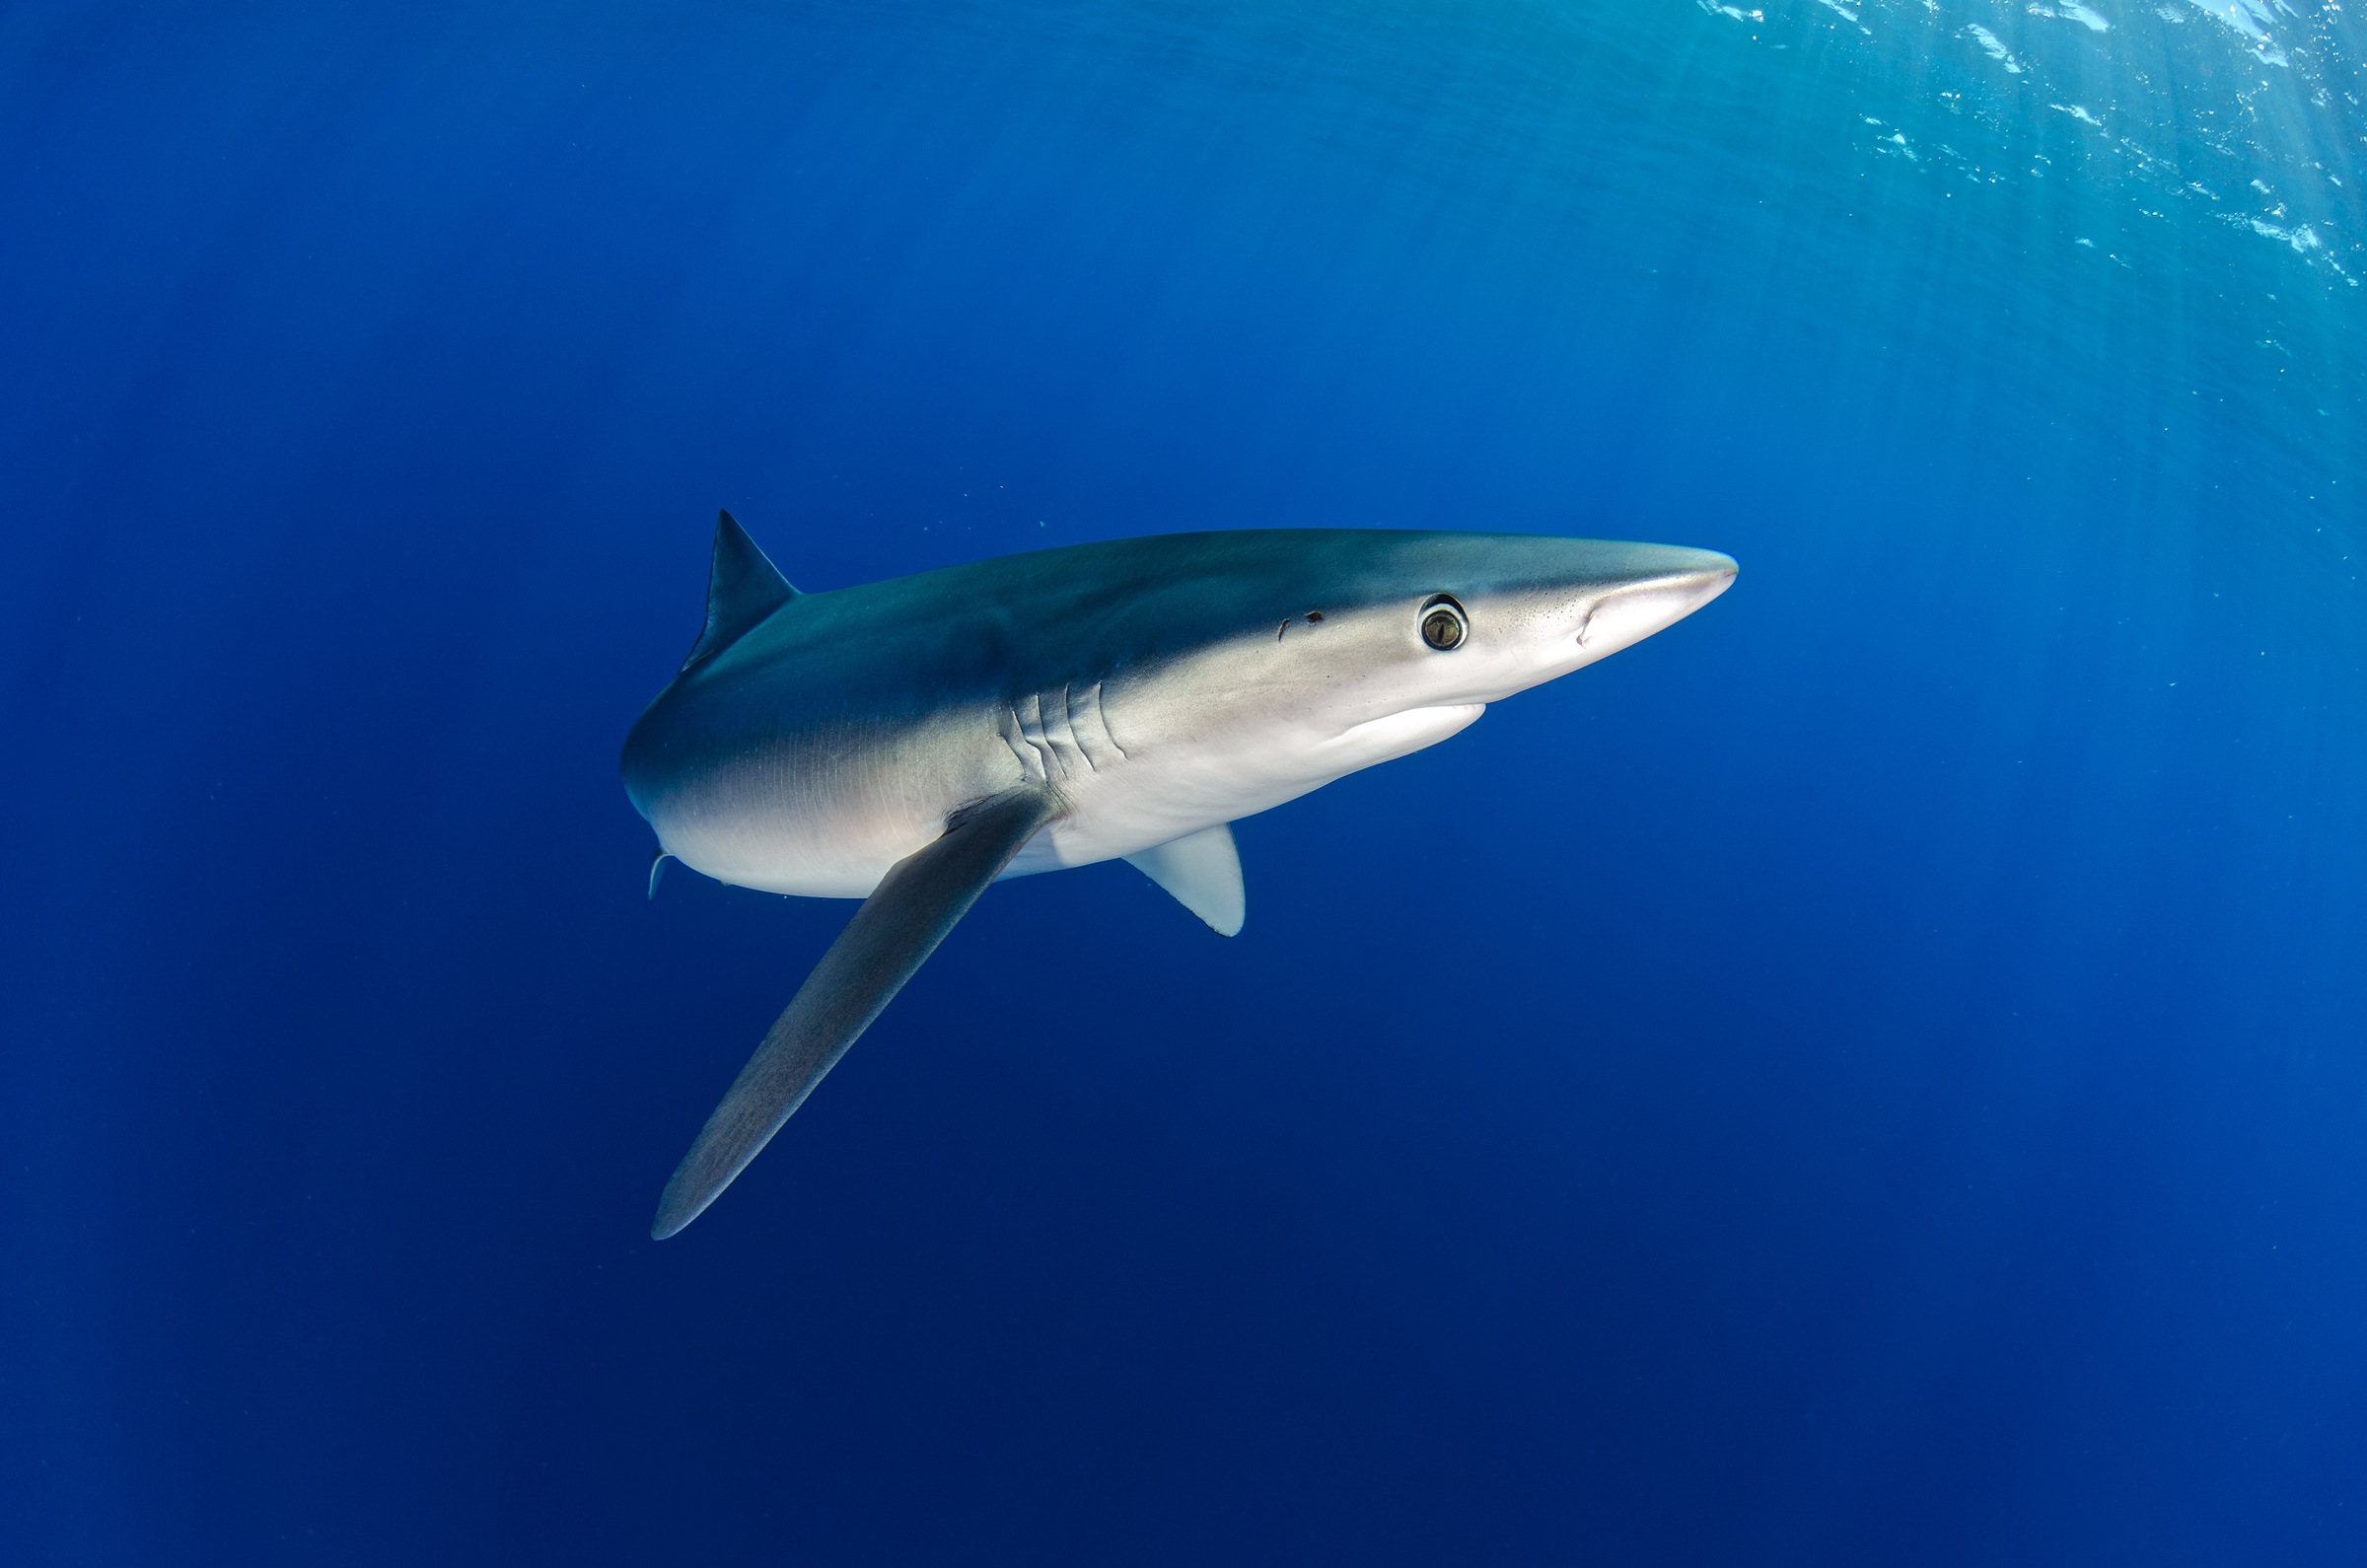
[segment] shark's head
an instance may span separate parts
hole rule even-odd
[[[1358,721],[1410,710],[1489,703],[1578,670],[1648,637],[1716,598],[1735,580],[1736,562],[1719,552],[1662,545],[1521,535],[1430,534],[1362,535],[1375,546],[1351,571],[1338,574],[1328,606],[1311,606],[1273,632],[1294,686],[1327,692],[1319,705]]]
[[[1706,605],[1733,583],[1738,565],[1723,553],[1684,547],[1577,539],[1474,535],[1453,540],[1436,561],[1408,561],[1408,583],[1393,605],[1372,606],[1376,620],[1386,621],[1394,609],[1401,663],[1416,686],[1444,700],[1493,701],[1554,678],[1627,648]],[[1424,592],[1425,573],[1444,585]]]
[[[1488,704],[1577,670],[1642,640],[1715,598],[1737,575],[1733,559],[1709,550],[1546,536],[1362,531],[1283,532],[1175,537],[1199,553],[1203,571],[1181,570],[1122,601],[1116,624],[1194,630],[1104,686],[1102,701],[1118,745],[1171,757],[1191,783],[1179,797],[1224,820],[1264,809],[1336,777],[1437,743],[1475,720]]]

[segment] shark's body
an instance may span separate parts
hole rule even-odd
[[[1018,555],[823,594],[796,594],[726,515],[719,526],[706,627],[680,674],[633,726],[621,760],[628,795],[658,832],[662,852],[722,881],[773,891],[870,900],[783,1016],[670,1184],[654,1232],[679,1231],[738,1174],[991,880],[1126,857],[1227,936],[1243,924],[1242,879],[1227,823],[1456,734],[1495,701],[1614,653],[1698,607],[1732,582],[1734,562],[1700,549],[1518,535],[1352,531],[1262,531],[1141,537]]]

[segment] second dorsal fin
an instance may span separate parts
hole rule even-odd
[[[685,671],[722,651],[799,595],[727,510],[721,510],[714,539],[704,627],[681,667]]]

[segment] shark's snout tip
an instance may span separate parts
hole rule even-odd
[[[1690,575],[1730,582],[1739,572],[1739,565],[1733,557],[1719,551],[1703,549],[1688,549],[1682,552],[1686,558],[1685,567]]]
[[[1626,591],[1651,599],[1665,599],[1683,602],[1688,610],[1714,599],[1733,583],[1740,570],[1735,558],[1718,551],[1690,548],[1668,548]]]
[[[1721,551],[1686,546],[1643,546],[1631,568],[1631,587],[1646,592],[1722,591],[1739,573],[1739,565],[1733,557]]]
[[[1731,556],[1712,550],[1688,549],[1682,552],[1686,558],[1668,575],[1675,580],[1671,585],[1677,592],[1688,596],[1694,608],[1717,597],[1733,584],[1739,572],[1739,565]]]

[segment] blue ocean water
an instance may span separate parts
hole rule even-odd
[[[0,18],[0,628],[12,841],[0,1074],[0,1556],[17,1563],[2351,1563],[2367,1555],[2367,36],[2355,12],[2311,0],[1332,3],[27,3]],[[1454,527],[1653,539],[1736,554],[1738,587],[1693,618],[1423,751],[1240,824],[1250,924],[1228,944],[1119,864],[998,886],[722,1203],[676,1241],[646,1240],[655,1195],[710,1105],[852,906],[727,890],[679,871],[644,900],[650,837],[616,784],[617,744],[696,633],[714,508],[727,505],[807,590],[1057,543],[1213,526]]]

